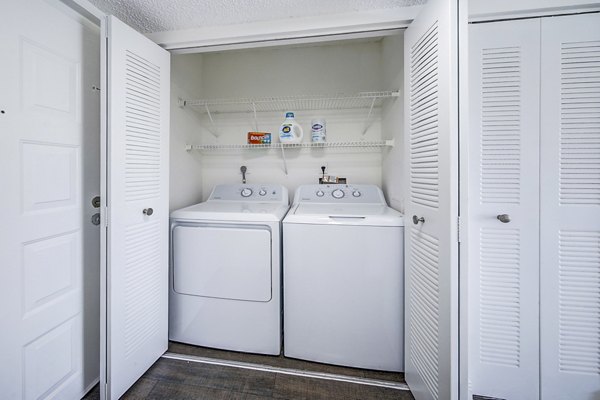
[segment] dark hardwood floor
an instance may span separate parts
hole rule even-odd
[[[174,353],[198,356],[223,360],[235,361],[266,365],[276,367],[309,371],[335,374],[396,382],[404,382],[404,374],[395,372],[387,372],[344,367],[288,358],[281,356],[270,356],[229,351],[189,345],[170,341],[168,351]]]
[[[383,387],[336,381],[285,374],[277,372],[252,370],[233,367],[161,358],[145,373],[123,397],[123,399],[163,399],[256,400],[277,399],[300,400],[368,400],[372,399],[391,400],[414,400],[409,391]],[[289,369],[302,370],[397,382],[403,382],[403,374],[391,373],[332,366],[281,357],[274,357],[223,351],[179,344],[171,343],[169,347],[170,352],[225,360],[259,364]],[[99,390],[97,386],[83,399],[90,400],[99,399]]]

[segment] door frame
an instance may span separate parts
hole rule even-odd
[[[150,39],[174,54],[199,53],[210,51],[216,51],[297,44],[356,38],[363,38],[390,35],[406,28],[421,10],[423,6],[418,5],[394,9],[363,11],[287,19],[285,24],[281,24],[281,20],[273,20],[236,24],[224,26],[213,26],[182,30],[158,32],[147,34]]]
[[[101,11],[95,6],[87,0],[58,0],[65,5],[70,8],[75,12],[79,14],[83,17],[87,19],[99,28],[100,28],[101,20],[106,14]]]
[[[459,92],[458,117],[459,128],[458,133],[458,214],[457,228],[458,232],[458,310],[459,314],[458,321],[458,399],[463,400],[471,399],[468,364],[469,356],[468,336],[469,330],[468,297],[469,277],[468,270],[467,223],[469,216],[468,184],[469,158],[468,160],[469,148],[468,142],[469,136],[469,78],[468,59],[469,55],[468,36],[468,25],[469,11],[468,2],[459,1],[458,17],[459,23],[458,39],[459,45],[459,68],[458,73],[459,77],[458,88]]]
[[[480,5],[478,9],[477,6],[471,8],[472,13],[469,16],[468,23],[483,22],[488,22],[506,20],[555,16],[594,12],[600,11],[600,4],[596,4],[579,0],[579,4],[574,4],[573,0],[549,0],[544,2],[538,1],[520,1],[512,0],[503,2],[479,2],[475,1],[472,3]]]

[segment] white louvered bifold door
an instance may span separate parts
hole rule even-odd
[[[457,347],[458,340],[457,273],[458,249],[456,226],[457,222],[458,149],[458,46],[457,42],[458,6],[456,1],[434,0],[427,3],[405,33],[405,130],[409,181],[405,211],[408,218],[405,235],[406,266],[405,304],[406,308],[405,365],[406,380],[416,400],[431,399],[453,399],[457,397],[458,370]]]
[[[539,395],[539,353],[538,349],[539,305],[539,218],[538,214],[539,194],[539,117],[540,20],[534,19],[470,25],[469,32],[470,73],[469,174],[469,257],[470,269],[469,298],[470,330],[469,343],[470,349],[469,370],[474,394],[513,400],[537,399]],[[502,222],[497,216],[507,214],[510,221]]]
[[[105,364],[102,369],[102,395],[113,400],[119,398],[167,349],[168,339],[168,158],[170,54],[114,17],[107,17],[103,25],[107,49],[106,78],[106,122],[104,156],[106,163],[103,169],[105,191],[103,195],[107,205],[106,268],[103,274],[103,314],[105,327],[102,360]]]
[[[541,152],[541,290],[541,357],[542,399],[596,399],[600,394],[600,15],[592,14],[546,19],[542,23]]]

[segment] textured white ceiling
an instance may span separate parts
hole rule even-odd
[[[209,26],[237,24],[241,23],[301,17],[307,17],[328,14],[336,14],[377,9],[388,9],[423,4],[427,0],[89,0],[103,11],[114,15],[140,32],[145,33],[196,28]]]

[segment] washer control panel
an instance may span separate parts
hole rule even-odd
[[[288,192],[286,188],[280,185],[266,184],[224,184],[215,186],[208,200],[209,201],[234,201],[257,202],[274,202],[288,204]]]
[[[304,185],[299,187],[296,192],[294,203],[302,202],[315,203],[339,203],[362,204],[387,204],[380,188],[376,185],[362,184],[355,185],[339,184],[330,184],[328,185]]]

